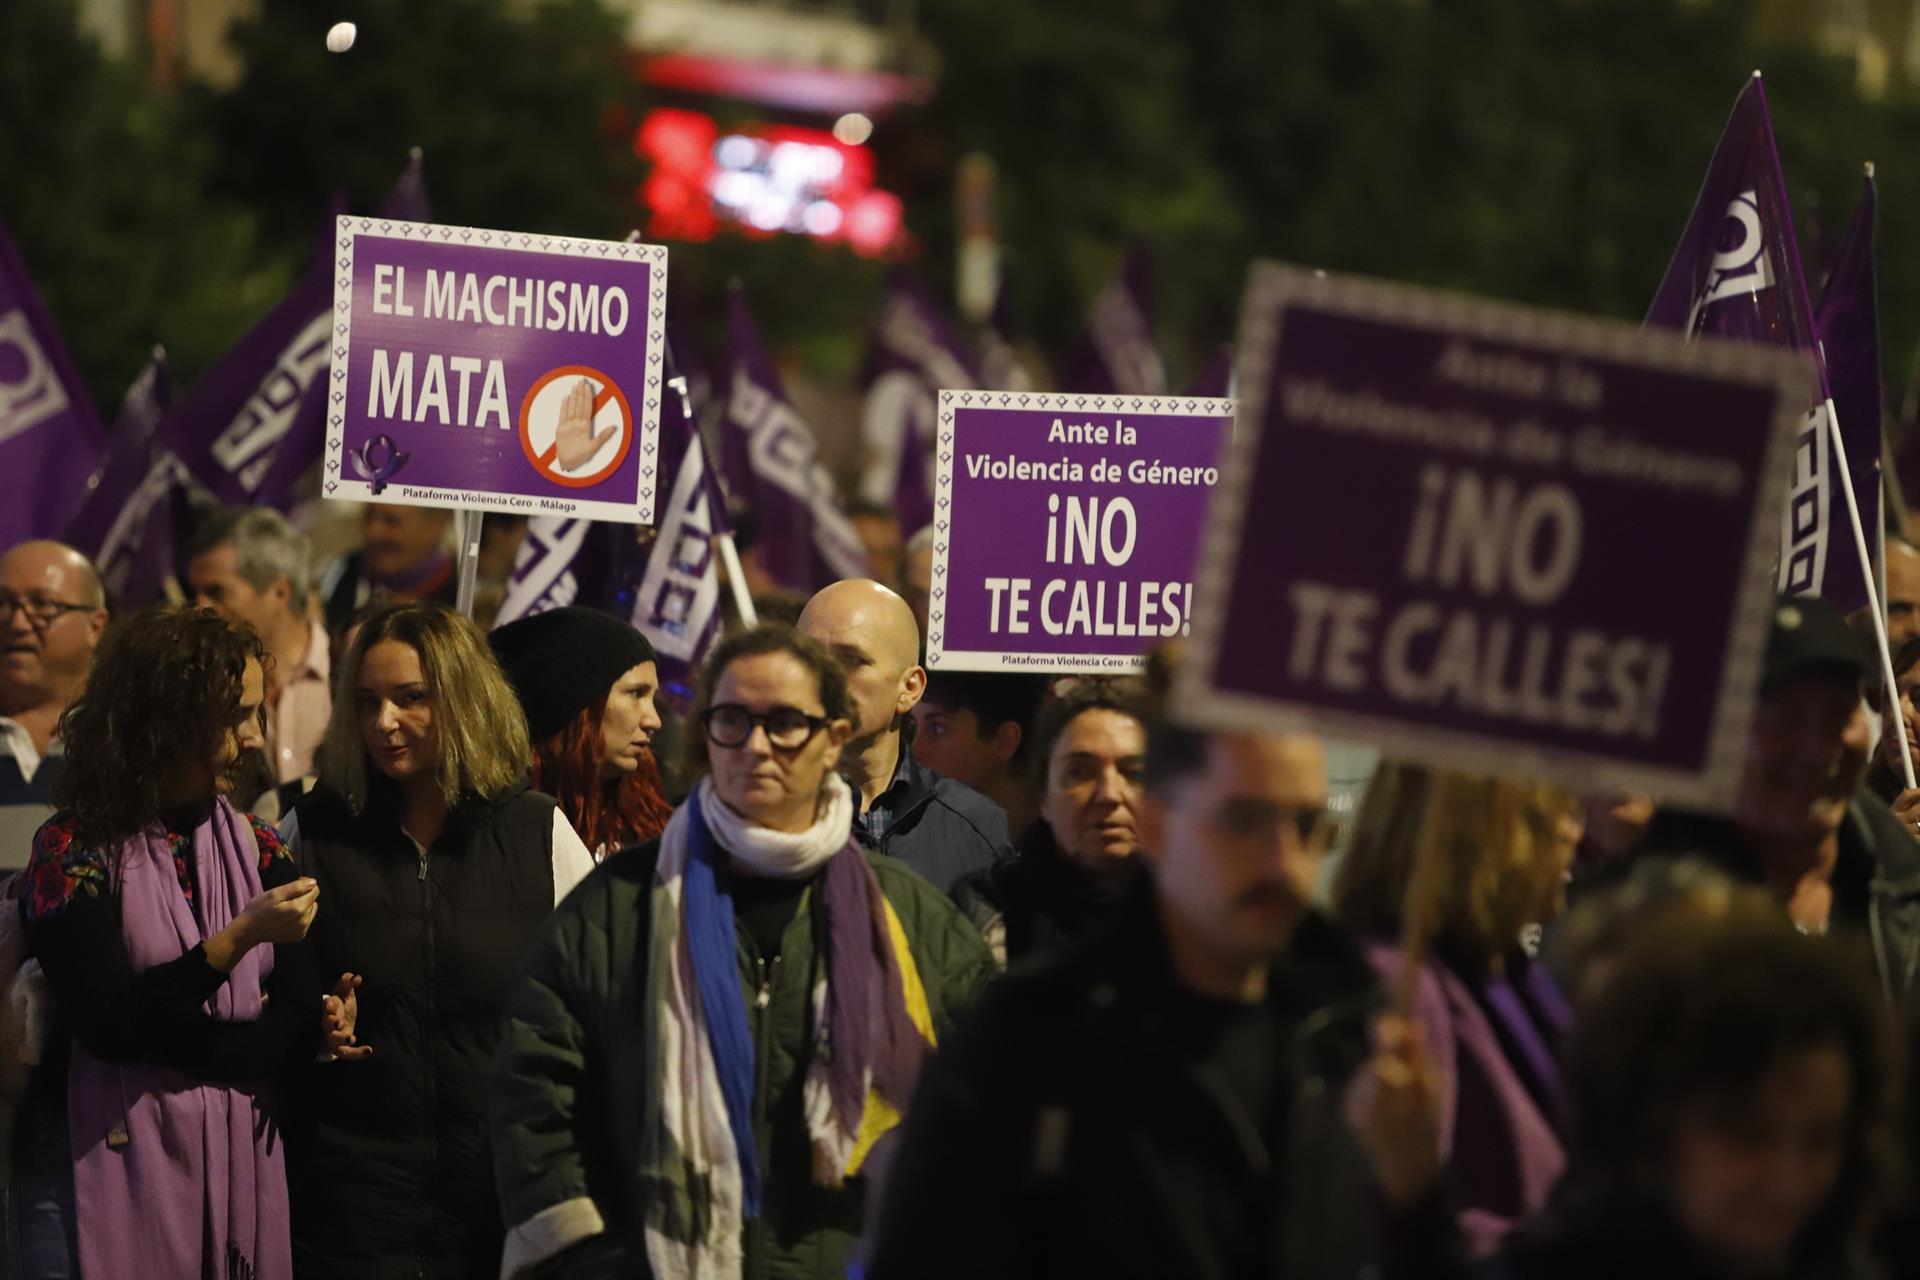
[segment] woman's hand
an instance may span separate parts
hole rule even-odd
[[[1440,1178],[1438,1086],[1419,1023],[1410,1017],[1389,1013],[1377,1019],[1374,1026],[1375,1054],[1362,1072],[1367,1094],[1357,1125],[1359,1139],[1372,1163],[1381,1189],[1391,1204],[1403,1210],[1418,1201]]]
[[[358,1044],[355,1037],[357,1017],[357,990],[364,980],[358,975],[343,972],[332,993],[324,996],[322,1025],[325,1051],[336,1058],[357,1059],[369,1056],[374,1052],[372,1046]]]
[[[305,937],[316,913],[319,893],[318,882],[310,878],[302,878],[257,895],[228,925],[206,941],[205,948],[209,963],[218,970],[229,973],[254,946],[296,942]]]

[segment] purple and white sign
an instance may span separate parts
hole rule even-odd
[[[1553,778],[1584,790],[1619,789],[1719,809],[1732,795],[1746,742],[1768,628],[1778,519],[1810,373],[1803,357],[1772,348],[1634,329],[1616,323],[1260,263],[1251,276],[1239,333],[1240,418],[1205,537],[1193,638],[1179,705],[1199,724],[1306,729],[1379,744],[1397,756],[1440,766]]]
[[[331,498],[639,523],[651,523],[658,472],[667,274],[665,247],[342,216],[336,237],[335,334],[329,402],[325,494]]]
[[[926,663],[941,669],[1094,672],[1138,671],[1150,649],[1189,631],[1199,536],[1235,408],[1231,400],[1191,397],[1136,397],[944,390],[940,392],[932,597]]]

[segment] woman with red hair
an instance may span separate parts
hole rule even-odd
[[[663,831],[673,811],[662,795],[659,769],[651,748],[652,734],[662,725],[654,701],[659,686],[655,655],[645,635],[612,615],[588,608],[564,607],[523,618],[491,631],[490,644],[518,694],[532,739],[531,779],[533,787],[552,796],[598,861],[625,847],[653,840]]]

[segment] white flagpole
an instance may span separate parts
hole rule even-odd
[[[1900,760],[1906,787],[1911,790],[1917,785],[1913,760],[1899,716],[1900,698],[1892,667],[1885,619],[1873,564],[1869,553],[1834,403],[1829,394],[1825,402],[1830,439],[1844,497],[1854,544],[1859,561],[1880,660],[1880,674],[1887,692],[1887,706],[1901,745]],[[1824,384],[1824,344],[1819,351]]]
[[[478,559],[480,549],[483,512],[476,508],[458,508],[455,513],[455,530],[459,545],[456,597],[456,611],[466,618],[472,619],[476,592]]]

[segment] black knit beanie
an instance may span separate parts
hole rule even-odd
[[[625,622],[600,610],[570,606],[546,611],[501,626],[490,632],[487,640],[519,697],[533,743],[540,743],[566,727],[583,710],[603,703],[615,682],[633,666],[656,659],[647,637]]]

